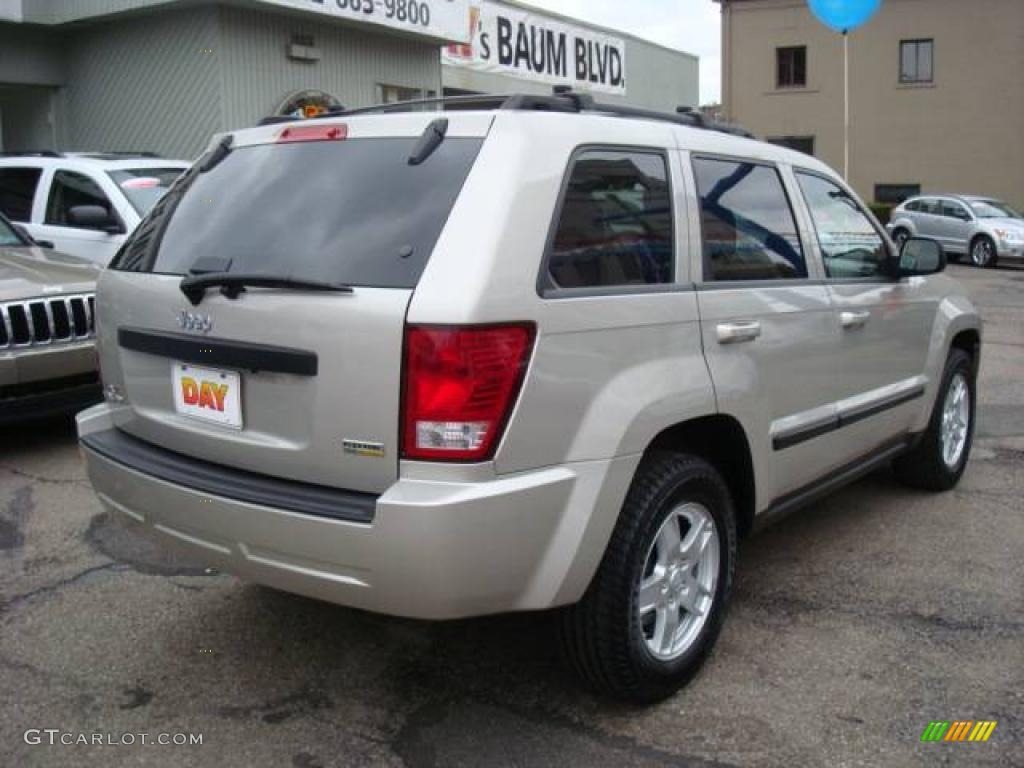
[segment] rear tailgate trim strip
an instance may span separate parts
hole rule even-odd
[[[265,476],[257,473],[216,464],[170,451],[134,437],[116,428],[84,435],[80,441],[85,448],[124,467],[190,490],[276,509],[355,523],[368,524],[373,523],[378,495],[338,489],[303,482]]]
[[[122,348],[190,363],[217,365],[244,370],[273,372],[315,377],[318,372],[318,357],[314,352],[261,344],[256,344],[216,338],[200,338],[174,333],[151,331],[132,328],[119,328],[118,341]]]

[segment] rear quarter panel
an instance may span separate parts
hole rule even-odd
[[[661,149],[676,145],[671,126],[607,118],[512,113],[498,117],[415,292],[407,315],[410,323],[462,324],[525,321],[537,322],[537,342],[522,393],[494,462],[499,475],[568,462],[604,459],[641,453],[651,438],[667,426],[687,418],[714,412],[714,397],[701,347],[695,294],[689,288],[689,240],[686,204],[674,149],[668,157],[676,208],[677,286],[655,293],[542,298],[536,289],[545,248],[569,159],[578,146]]]

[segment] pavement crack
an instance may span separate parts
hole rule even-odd
[[[992,617],[961,618],[940,614],[927,614],[911,610],[876,610],[869,608],[859,609],[851,606],[791,598],[786,595],[750,596],[753,609],[759,611],[767,610],[789,616],[829,612],[854,617],[874,624],[883,619],[899,628],[927,634],[944,633],[966,633],[980,635],[994,634],[1016,636],[1024,632],[1024,622],[1013,621]]]
[[[19,469],[8,465],[0,464],[0,470],[15,476],[46,484],[67,485],[78,485],[91,487],[89,481],[85,478],[53,478]]]
[[[252,705],[220,707],[217,714],[229,719],[247,719],[258,714],[261,721],[268,724],[279,724],[297,715],[312,717],[319,711],[332,709],[335,705],[326,693],[316,688],[305,686],[297,692]]]
[[[116,571],[128,570],[128,567],[116,562],[107,562],[107,563],[87,568],[71,576],[53,583],[43,585],[27,592],[16,595],[0,603],[0,615],[11,612],[36,598],[52,595],[96,573],[109,570]]]

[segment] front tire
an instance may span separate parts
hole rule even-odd
[[[638,703],[651,703],[670,696],[695,675],[707,657],[719,633],[731,592],[736,555],[736,520],[729,490],[716,470],[702,459],[681,454],[657,453],[646,458],[638,470],[597,573],[580,603],[563,610],[561,629],[564,653],[579,675],[594,688],[613,697]]]
[[[973,441],[976,406],[976,384],[973,364],[969,355],[961,349],[953,349],[947,360],[940,389],[927,430],[913,450],[895,460],[894,469],[898,479],[908,486],[933,491],[947,491],[957,484],[965,471]]]
[[[970,249],[970,256],[972,264],[977,267],[984,268],[990,268],[996,266],[998,260],[996,248],[994,241],[986,235],[980,235],[972,241]]]
[[[910,235],[909,231],[903,228],[897,228],[893,233],[892,239],[896,245],[898,250],[902,248],[907,239],[909,239]]]

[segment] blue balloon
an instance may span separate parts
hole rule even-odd
[[[819,20],[824,24],[839,32],[849,31],[865,23],[876,13],[880,6],[882,0],[808,0],[810,9]]]

